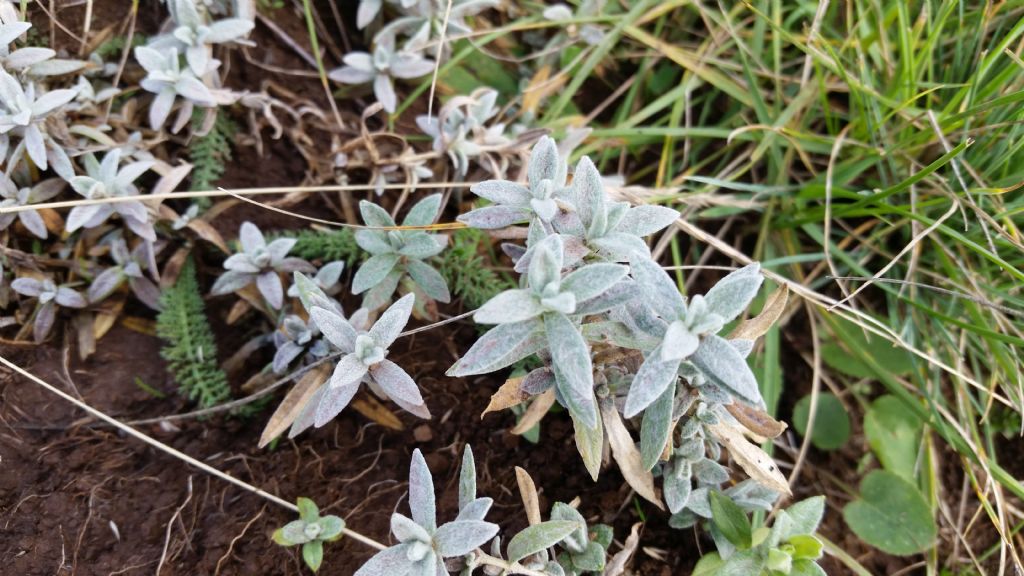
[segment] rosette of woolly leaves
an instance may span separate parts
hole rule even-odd
[[[241,18],[230,18],[208,23],[201,14],[193,0],[171,0],[168,5],[172,18],[177,26],[169,34],[154,38],[149,47],[159,50],[173,49],[184,54],[190,70],[197,76],[204,76],[212,67],[210,54],[212,45],[226,43],[240,39],[251,31],[254,26],[254,21]]]
[[[489,127],[484,124],[499,113],[500,108],[497,104],[498,91],[490,88],[481,88],[474,91],[471,95],[455,97],[445,104],[437,116],[420,115],[415,120],[422,131],[433,138],[433,149],[437,152],[443,152],[448,155],[459,175],[464,176],[468,173],[470,158],[479,157],[488,150],[508,144],[510,140],[504,135],[505,123],[495,123]]]
[[[473,185],[470,190],[475,194],[490,201],[491,205],[479,208],[459,216],[458,220],[472,227],[484,229],[495,229],[532,221],[536,219],[544,223],[549,223],[558,216],[560,209],[558,201],[565,187],[567,168],[565,161],[561,158],[554,140],[544,135],[533,147],[527,169],[528,180],[526,185],[504,180],[489,180]]]
[[[244,222],[240,228],[239,239],[242,251],[231,256],[224,263],[225,273],[219,276],[210,292],[215,295],[222,295],[237,291],[251,284],[255,283],[260,293],[273,309],[281,309],[284,298],[284,290],[280,274],[290,274],[297,271],[310,272],[316,269],[305,260],[287,256],[297,240],[290,238],[279,238],[267,243],[263,234],[255,224]]]
[[[330,349],[326,342],[324,342],[316,325],[312,320],[305,320],[296,315],[286,315],[282,320],[280,326],[272,335],[276,350],[272,363],[273,372],[280,374],[285,372],[288,368],[289,364],[305,352],[311,358],[315,359],[324,357],[329,353]]]
[[[413,452],[409,481],[409,503],[411,518],[399,513],[393,513],[391,520],[392,534],[400,543],[376,554],[356,572],[356,576],[442,575],[448,573],[444,563],[444,558],[457,558],[469,554],[495,536],[499,526],[474,517],[468,517],[461,512],[456,520],[437,526],[435,496],[432,476],[421,453],[418,449]]]
[[[293,425],[288,437],[294,437],[310,426],[321,427],[340,413],[349,403],[364,381],[374,392],[390,399],[406,410],[423,418],[429,418],[430,414],[414,381],[400,366],[387,359],[388,349],[397,338],[408,321],[414,302],[414,295],[408,294],[389,307],[367,331],[358,330],[336,310],[313,304],[310,310],[310,317],[333,349],[343,353],[327,383],[315,392]]]
[[[71,177],[70,184],[77,193],[90,200],[102,200],[138,195],[139,191],[133,182],[154,165],[155,161],[139,161],[120,166],[121,149],[113,149],[104,156],[101,163],[91,154],[83,155],[82,162],[86,170],[86,175]],[[123,201],[119,202],[105,202],[76,206],[68,214],[66,228],[69,233],[81,228],[95,228],[105,223],[110,216],[117,213],[131,230],[143,238],[152,242],[157,240],[149,212],[144,204],[138,201]]]
[[[143,89],[156,95],[150,106],[149,119],[151,127],[155,130],[161,129],[170,114],[176,99],[180,96],[185,100],[186,106],[182,113],[186,117],[191,116],[193,106],[210,107],[216,106],[216,99],[208,87],[189,69],[182,70],[177,49],[173,48],[163,51],[146,46],[139,46],[134,49],[135,58],[148,74],[139,84]]]
[[[373,256],[364,262],[354,276],[352,283],[352,293],[357,294],[366,293],[362,305],[371,310],[386,305],[404,277],[408,277],[431,299],[446,303],[450,301],[450,293],[446,282],[437,270],[424,261],[442,252],[447,242],[447,236],[430,234],[422,230],[400,230],[360,229],[355,234],[356,243]],[[413,206],[402,222],[403,226],[428,226],[432,224],[440,208],[441,194],[436,194],[424,198]],[[359,206],[365,225],[375,228],[396,228],[396,223],[384,209],[372,202],[362,201]]]
[[[21,140],[12,153],[7,170],[17,164],[25,153],[30,158],[33,164],[41,170],[46,170],[50,165],[64,180],[70,180],[75,173],[69,158],[60,145],[54,141],[46,131],[46,119],[76,97],[78,91],[71,89],[61,89],[37,93],[37,86],[30,82],[25,88],[19,81],[4,70],[0,68],[0,133],[3,143],[3,150],[7,150],[9,134],[20,136]]]
[[[431,44],[431,40],[440,37],[444,26],[449,35],[464,35],[472,31],[465,19],[486,9],[499,5],[498,0],[456,0],[449,2],[445,0],[390,0],[392,4],[397,5],[402,15],[381,28],[376,37],[380,39],[390,39],[400,34],[409,36],[404,49],[416,52],[424,50],[434,53],[440,52],[438,46]],[[383,0],[361,0],[357,20],[360,30],[369,24],[380,10]],[[441,42],[443,50],[445,43]]]
[[[336,515],[321,516],[318,507],[311,499],[299,497],[297,502],[300,518],[287,524],[273,533],[272,538],[275,543],[287,547],[298,545],[302,545],[302,556],[305,563],[312,571],[316,572],[323,562],[323,543],[339,540],[345,528],[345,521]]]
[[[625,277],[629,270],[626,266],[609,263],[597,263],[583,266],[562,278],[564,241],[556,233],[538,243],[528,271],[525,288],[504,291],[483,305],[473,316],[477,323],[499,325],[480,338],[465,356],[447,371],[450,376],[465,376],[495,371],[546,347],[550,354],[559,398],[574,417],[591,429],[597,427],[597,413],[590,350],[580,331],[577,320],[579,316],[603,311],[591,306],[592,302],[602,302],[601,296]]]
[[[435,64],[418,53],[401,50],[396,51],[392,41],[385,38],[378,42],[372,54],[364,52],[350,52],[343,57],[344,66],[330,72],[328,76],[333,80],[347,84],[363,84],[372,82],[375,96],[386,112],[393,113],[398,105],[393,83],[394,79],[414,79],[425,75],[433,71]]]
[[[78,292],[68,286],[55,284],[51,279],[17,278],[11,284],[11,288],[20,295],[36,298],[37,304],[33,319],[33,335],[36,343],[41,343],[50,332],[55,322],[58,307],[62,307],[78,309],[85,308],[88,304],[85,298]]]
[[[62,179],[56,178],[45,179],[30,187],[19,187],[6,175],[0,173],[0,207],[22,207],[37,203],[44,202],[54,197],[63,190],[65,183]],[[5,230],[17,219],[30,233],[41,239],[47,239],[48,233],[43,217],[35,210],[25,210],[15,213],[0,214],[0,230]]]
[[[634,254],[649,256],[651,252],[642,238],[664,229],[680,216],[675,209],[654,205],[644,205],[632,207],[626,202],[609,201],[599,172],[589,157],[582,157],[577,165],[572,183],[564,197],[576,208],[572,213],[554,223],[559,232],[580,238],[587,247],[603,259],[619,262],[627,262]]]
[[[744,354],[731,343],[715,334],[725,325],[737,317],[749,304],[756,294],[763,280],[757,263],[728,274],[703,297],[695,296],[687,302],[680,294],[676,285],[656,263],[645,257],[635,256],[631,261],[632,273],[645,302],[665,325],[660,342],[646,357],[631,384],[624,411],[626,418],[635,416],[656,401],[676,380],[681,363],[686,360],[692,363],[711,383],[728,391],[736,398],[755,406],[763,405],[756,379],[745,361]]]
[[[93,279],[87,292],[89,302],[95,304],[105,299],[127,282],[134,295],[147,306],[155,310],[160,310],[160,290],[154,282],[145,276],[144,272],[148,269],[154,257],[152,244],[140,242],[130,252],[123,238],[117,238],[111,243],[110,254],[116,265],[106,269]]]

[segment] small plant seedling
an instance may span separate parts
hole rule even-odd
[[[313,572],[317,572],[321,566],[324,556],[324,544],[336,541],[341,538],[345,525],[344,520],[334,515],[321,516],[318,507],[311,499],[300,497],[297,502],[300,518],[287,524],[273,533],[272,538],[276,544],[287,547],[301,545],[301,550],[303,561]]]

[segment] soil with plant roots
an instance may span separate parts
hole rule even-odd
[[[457,510],[457,469],[465,444],[471,444],[476,455],[480,493],[496,500],[490,519],[510,534],[527,524],[513,470],[517,465],[530,472],[540,490],[542,511],[555,502],[581,498],[580,509],[588,520],[612,524],[620,545],[636,522],[644,522],[632,573],[647,576],[685,575],[713,544],[697,530],[670,530],[667,515],[635,497],[612,465],[593,483],[575,451],[571,425],[566,413],[552,412],[543,421],[538,445],[508,433],[515,420],[509,412],[479,417],[505,374],[469,379],[447,378],[443,372],[472,344],[477,331],[468,320],[399,340],[391,356],[414,376],[435,419],[426,422],[396,410],[404,429],[391,430],[350,409],[325,427],[261,450],[255,446],[273,406],[248,417],[221,415],[140,427],[141,431],[216,468],[290,501],[302,495],[314,499],[324,512],[344,517],[350,528],[387,543],[391,511],[403,511],[411,451],[420,447],[436,479],[440,518],[453,518]],[[251,493],[206,474],[90,418],[66,402],[9,371],[0,370],[0,574],[24,576],[63,574],[90,575],[307,574],[296,549],[281,548],[270,540],[273,530],[293,519],[292,513]],[[159,355],[161,342],[152,334],[153,313],[130,305],[116,326],[99,341],[95,355],[80,362],[71,334],[57,330],[42,347],[0,344],[3,356],[96,408],[123,421],[171,415],[194,409],[180,396]],[[834,491],[843,482],[853,491],[862,445],[827,455],[812,449],[796,489],[796,498],[829,492],[829,506],[821,533],[878,575],[907,569],[909,562],[869,551],[844,527],[838,507],[851,497]],[[264,156],[242,145],[221,184],[226,188],[301,184],[306,174],[306,160],[285,140],[275,141],[264,135]],[[779,416],[787,420],[795,400],[810,391],[810,370],[800,354],[812,351],[799,316],[784,329],[784,392]],[[231,85],[257,89],[267,77],[314,101],[325,102],[322,88],[315,78],[279,78],[234,53],[229,58]],[[233,299],[217,298],[207,301],[223,361],[256,333],[255,323],[223,324]],[[214,222],[227,238],[235,236],[239,222],[249,218],[265,229],[300,229],[304,222],[238,203]],[[327,546],[321,575],[351,575],[374,551],[360,543],[345,539]],[[279,67],[310,68],[263,25],[257,25],[252,60]],[[294,10],[278,9],[274,23],[305,47],[305,25]],[[100,29],[126,17],[114,2],[96,2],[94,26]],[[270,361],[266,348],[247,360],[244,373],[234,376],[236,398],[247,394],[238,385]],[[159,3],[143,2],[138,25],[145,33],[159,23]],[[198,259],[205,288],[219,269],[219,261],[210,252]],[[952,454],[944,454],[949,464],[945,486],[962,487],[962,474]],[[79,30],[83,6],[59,11],[60,22]],[[835,559],[825,558],[822,566],[832,575],[848,573]],[[464,311],[457,302],[440,310],[450,316]],[[785,442],[798,448],[799,440],[789,432]],[[347,119],[358,118],[358,110],[341,110]],[[955,512],[959,492],[948,496]],[[791,463],[795,452],[776,455]],[[293,209],[313,213],[309,203]],[[58,30],[57,43],[70,40]]]

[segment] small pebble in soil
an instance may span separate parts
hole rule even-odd
[[[433,434],[432,430],[429,425],[424,424],[417,427],[413,430],[413,435],[416,442],[421,443],[425,443],[430,442],[433,438]]]

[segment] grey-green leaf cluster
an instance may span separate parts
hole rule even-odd
[[[467,445],[460,483],[460,511],[453,521],[437,525],[436,498],[432,477],[421,452],[417,449],[413,453],[409,479],[409,505],[411,517],[395,512],[391,518],[391,532],[398,543],[376,554],[356,572],[356,576],[392,576],[410,574],[448,575],[445,559],[460,558],[470,554],[497,535],[499,526],[483,520],[492,505],[491,498],[475,498],[475,467],[471,450]]]
[[[307,498],[299,497],[297,502],[300,518],[287,524],[273,533],[272,538],[276,544],[287,547],[301,545],[303,561],[314,572],[318,571],[323,561],[323,543],[339,540],[345,528],[345,521],[336,515],[321,516],[318,508],[314,502]]]
[[[746,361],[754,342],[726,339],[718,333],[747,309],[764,280],[756,263],[727,274],[705,294],[686,298],[652,256],[645,238],[671,225],[680,215],[675,209],[652,205],[633,206],[613,199],[593,162],[583,156],[569,180],[569,167],[553,140],[543,136],[533,148],[523,183],[490,179],[470,189],[489,203],[460,216],[459,220],[475,228],[496,229],[519,225],[527,226],[527,245],[503,245],[521,276],[518,288],[506,290],[485,303],[473,316],[477,324],[493,325],[447,373],[459,377],[493,372],[535,355],[543,365],[523,378],[520,390],[530,396],[552,391],[574,420],[578,448],[593,477],[598,474],[606,431],[618,433],[612,447],[630,454],[616,454],[616,461],[640,462],[624,472],[628,481],[646,485],[652,473],[662,476],[664,501],[675,515],[674,524],[684,526],[712,517],[708,496],[730,480],[730,473],[720,462],[722,447],[709,427],[737,423],[725,407],[737,402],[755,410],[765,407],[758,384]],[[620,421],[607,426],[597,406],[605,399],[640,431],[639,455],[632,439],[622,441]],[[733,487],[752,509],[770,506],[775,494],[744,482]]]
[[[718,551],[703,556],[694,569],[693,576],[824,576],[825,572],[816,562],[822,555],[823,545],[814,535],[824,514],[825,500],[822,496],[806,499],[778,512],[771,527],[762,526],[755,529],[745,511],[730,498],[720,492],[711,492],[710,504],[713,517],[711,531]]]
[[[371,228],[356,231],[355,239],[359,246],[372,255],[360,267],[353,278],[352,289],[353,294],[364,294],[363,307],[372,310],[385,306],[403,280],[408,279],[425,295],[434,300],[446,303],[450,301],[450,293],[446,282],[439,272],[425,261],[442,252],[447,242],[447,236],[428,233],[421,229],[404,230],[386,229],[397,227],[396,222],[382,207],[370,202],[362,201],[359,207],[365,224]],[[434,194],[423,199],[412,207],[402,222],[402,226],[423,227],[432,224],[439,211],[442,198],[440,194]]]

